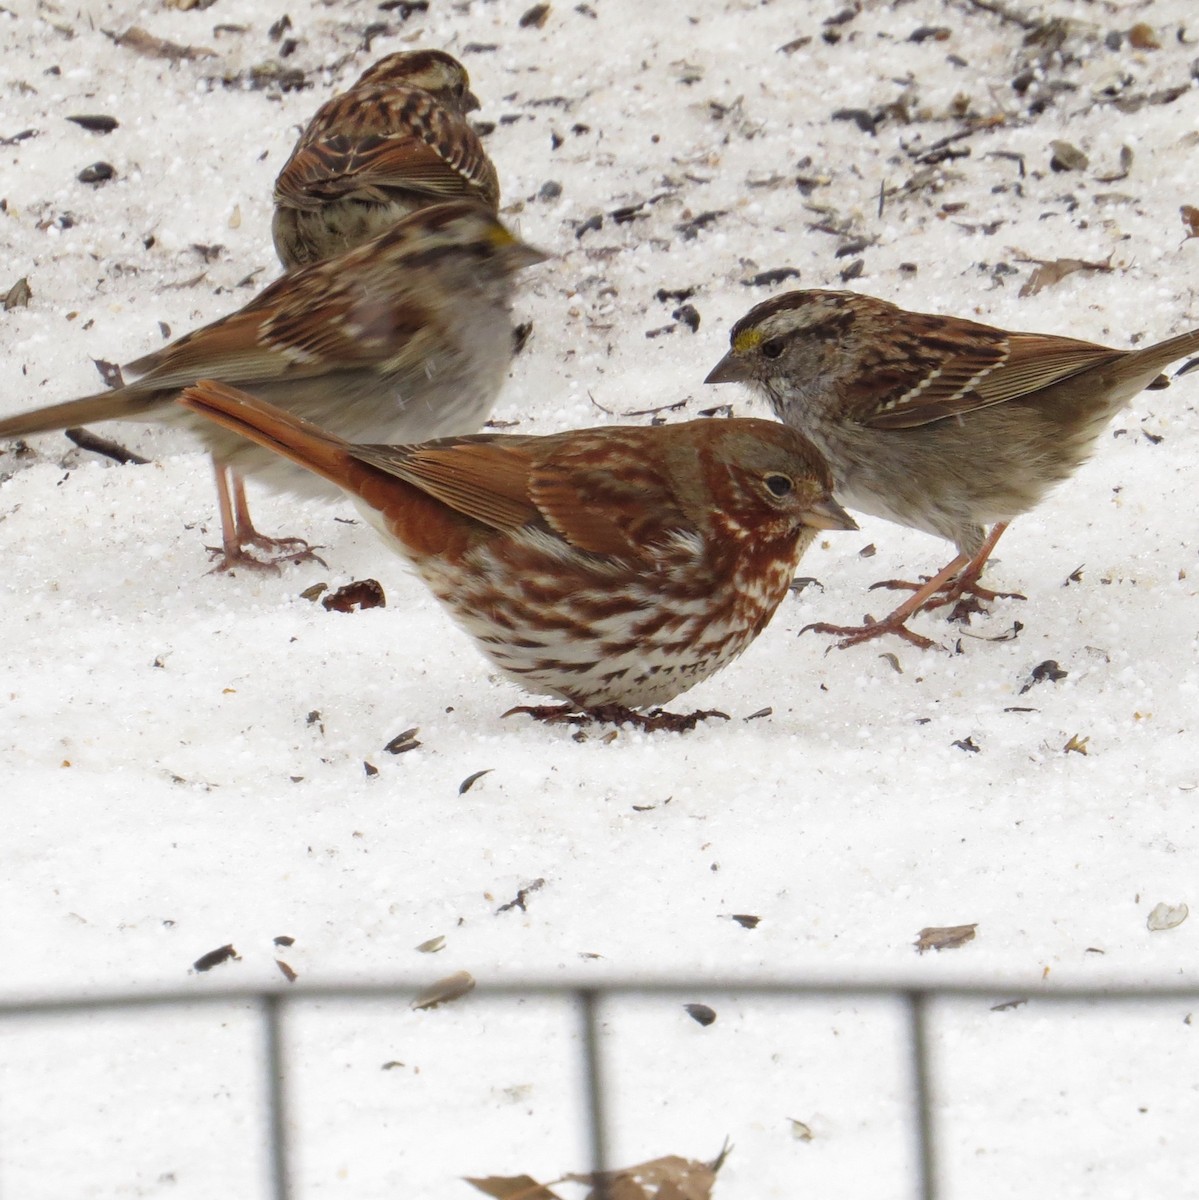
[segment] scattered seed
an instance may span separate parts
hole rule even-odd
[[[115,177],[116,173],[115,168],[107,162],[99,161],[82,169],[77,176],[78,181],[87,184],[96,185],[107,181]]]
[[[926,927],[919,931],[917,940],[914,944],[918,952],[922,954],[931,949],[938,951],[959,948],[976,937],[977,923],[942,927]]]
[[[458,999],[467,994],[475,987],[475,981],[468,971],[459,971],[436,982],[422,992],[411,1002],[410,1007],[415,1010],[425,1010]]]
[[[227,944],[202,955],[193,964],[193,970],[199,973],[207,972],[216,966],[230,960],[241,961],[232,944]]]
[[[413,750],[422,744],[416,737],[420,727],[412,727],[398,734],[383,747],[384,752],[394,755],[398,755]]]

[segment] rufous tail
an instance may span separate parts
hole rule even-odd
[[[305,468],[339,486],[356,493],[354,478],[361,469],[348,451],[348,442],[312,423],[241,390],[213,380],[201,380],[181,392],[178,402],[185,407]]]

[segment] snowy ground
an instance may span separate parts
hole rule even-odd
[[[1199,983],[1197,921],[1150,933],[1153,906],[1197,902],[1199,770],[1195,499],[1199,490],[1199,380],[1138,399],[1078,476],[1004,538],[993,582],[1026,593],[964,631],[927,619],[952,655],[873,645],[831,654],[802,625],[884,610],[870,582],[942,566],[947,546],[878,521],[827,539],[800,566],[822,583],[789,600],[745,658],[686,698],[733,715],[684,736],[587,737],[499,716],[519,699],[351,512],[257,497],[261,525],[324,543],[327,561],[270,578],[205,574],[216,522],[206,461],[177,435],[131,427],[101,429],[156,460],[118,469],[49,436],[25,456],[0,448],[4,683],[0,691],[0,994],[7,998],[282,984],[277,955],[306,983],[472,975],[488,980],[703,976],[995,981],[995,1003],[1054,985]],[[14,411],[96,389],[94,359],[129,360],[241,304],[277,270],[268,235],[270,185],[305,117],[373,58],[408,44],[445,46],[469,65],[513,225],[558,258],[531,274],[518,308],[535,328],[495,416],[541,433],[680,402],[684,416],[721,403],[759,412],[737,389],[702,387],[735,318],[776,289],[744,282],[777,267],[801,272],[784,286],[833,286],[861,258],[853,287],[918,307],[1125,345],[1199,325],[1195,241],[1185,242],[1179,206],[1197,204],[1199,22],[1190,0],[1030,5],[1071,23],[1058,55],[1026,41],[1018,4],[591,0],[553,5],[543,27],[519,25],[527,0],[405,6],[227,1],[191,10],[5,0],[0,10],[0,240],[7,288],[27,276],[33,299],[0,315],[0,409]],[[727,1135],[736,1146],[716,1185],[720,1200],[809,1195],[883,1199],[911,1194],[905,1053],[894,1005],[712,999],[719,1018],[705,1030],[669,999],[608,1007],[604,1039],[617,1093],[613,1159],[714,1155]],[[580,1170],[574,1017],[560,1005],[466,1000],[429,1012],[312,1003],[290,1018],[298,1195],[468,1197],[460,1176]],[[1095,1198],[1193,1195],[1199,1052],[1184,1002],[1064,1010],[1033,1001],[1013,1010],[962,1002],[939,1010],[933,1044],[947,1196],[982,1200],[1038,1194]],[[263,1196],[255,1015],[231,1008],[9,1021],[0,1027],[0,1193],[9,1196]],[[281,52],[268,29],[287,14],[306,91],[221,85]],[[306,587],[367,576],[384,584],[387,608],[341,616],[300,597]],[[130,26],[215,54],[171,63],[113,43]],[[1022,297],[1037,260],[1111,262]],[[918,957],[920,928],[977,922],[975,941]],[[702,323],[693,334],[655,293],[688,288]],[[1088,155],[1084,170],[1049,170],[1055,139]],[[200,954],[231,942],[241,958],[189,975]],[[947,161],[917,161],[938,140],[969,129]],[[65,120],[98,112],[120,121],[104,136]],[[413,726],[421,747],[393,758],[383,745]],[[117,173],[100,187],[75,177],[101,159]],[[1023,690],[1046,659],[1068,674]],[[538,879],[524,909],[496,910]]]

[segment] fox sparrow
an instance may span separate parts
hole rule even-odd
[[[354,497],[378,531],[410,563],[452,615],[504,674],[530,692],[549,694],[602,719],[630,719],[629,709],[664,704],[723,667],[756,638],[788,591],[796,563],[818,529],[852,529],[855,524],[831,498],[828,468],[805,436],[780,424],[758,420],[703,420],[658,427],[603,427],[543,436],[477,435],[408,446],[351,444],[257,398],[204,380],[182,394],[181,404],[337,483]]]

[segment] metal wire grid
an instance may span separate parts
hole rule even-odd
[[[835,982],[674,979],[667,981],[626,980],[594,985],[539,982],[492,984],[476,988],[470,995],[494,999],[545,998],[573,1000],[580,1024],[579,1050],[585,1083],[584,1112],[592,1170],[602,1172],[610,1168],[607,1133],[612,1102],[607,1090],[599,1036],[599,1007],[601,1002],[630,997],[684,998],[700,994],[754,998],[852,1000],[881,999],[901,1002],[906,1018],[915,1173],[911,1193],[916,1200],[940,1200],[936,1121],[933,1103],[935,1085],[929,1051],[930,1006],[938,1000],[994,1000],[997,996],[1026,995],[1029,1002],[1057,1005],[1199,1000],[1199,983],[1025,989],[1009,982],[918,986],[900,982]],[[312,985],[286,990],[279,988],[160,992],[0,1001],[0,1020],[153,1008],[256,1005],[262,1017],[262,1070],[271,1200],[294,1200],[289,1127],[288,1054],[282,1027],[284,1009],[293,1004],[324,1000],[356,1002],[409,1001],[422,990],[417,984],[397,983],[356,985]],[[595,1193],[603,1200],[602,1185]]]

